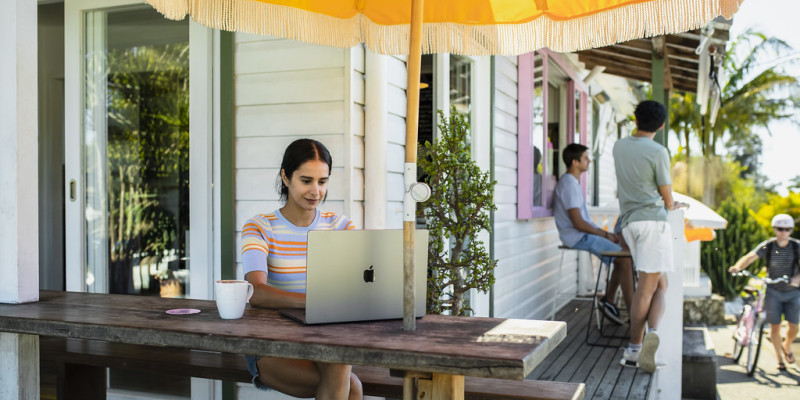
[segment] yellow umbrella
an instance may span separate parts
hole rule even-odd
[[[425,2],[419,0],[145,0],[168,18],[181,20],[188,14],[194,20],[209,27],[255,34],[283,37],[325,46],[350,47],[364,43],[373,51],[384,54],[408,54],[408,87],[405,155],[404,242],[404,330],[414,330],[413,248],[414,204],[410,189],[416,179],[416,163],[420,62],[421,53],[449,53],[479,55],[504,54],[522,54],[545,47],[560,53],[608,45],[637,38],[687,31],[698,28],[719,15],[729,18],[737,11],[742,0],[482,0],[438,0]]]

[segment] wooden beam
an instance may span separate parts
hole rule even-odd
[[[669,35],[665,38],[668,45],[672,45],[674,47],[681,47],[693,52],[697,47],[700,43],[699,37],[698,39],[689,38],[675,35]]]
[[[619,46],[627,48],[638,49],[645,52],[649,54],[652,50],[652,45],[649,39],[636,39],[629,41],[625,42],[614,45],[615,46]]]
[[[654,38],[653,43],[654,47],[652,57],[651,100],[664,104],[666,75],[670,74],[665,66],[664,52],[663,51],[665,43],[663,40],[658,40]],[[654,141],[666,147],[666,141],[668,132],[665,132],[665,129],[660,129],[655,133]]]
[[[699,56],[695,53],[694,49],[688,49],[684,47],[672,44],[667,41],[667,47],[669,50],[671,58],[674,58],[689,62],[699,63]]]
[[[652,49],[653,55],[657,58],[663,59],[665,57],[665,53],[666,41],[664,35],[659,35],[661,36],[656,36],[651,38]]]
[[[633,65],[629,63],[614,61],[598,57],[594,57],[583,52],[579,56],[579,60],[584,63],[587,69],[591,69],[597,66],[602,66],[606,68],[603,73],[644,82],[651,82],[651,69],[649,63],[645,66]],[[678,90],[695,93],[697,81],[696,75],[687,75],[683,73],[674,73],[671,75],[673,88]]]
[[[606,47],[606,48],[586,50],[578,53],[579,57],[585,56],[589,56],[601,58],[607,58],[614,61],[628,62],[629,60],[633,60],[641,62],[651,62],[651,56],[652,50],[646,53],[624,49],[617,49],[613,47]],[[696,73],[699,64],[695,61],[688,61],[681,59],[675,59],[672,57],[671,48],[667,48],[663,51],[671,58],[670,63],[672,67]]]
[[[620,66],[636,70],[650,71],[651,67],[651,62],[636,60],[632,60],[611,59],[602,57],[598,57],[590,55],[582,55],[578,57],[580,61],[587,63],[587,68],[589,67],[588,63],[592,63],[592,67],[597,66]]]
[[[673,76],[672,78],[673,70],[671,67],[671,60],[669,56],[669,50],[666,46],[665,40],[661,45],[662,54],[664,62],[664,91],[671,91],[673,88]],[[664,103],[665,105],[668,104],[669,96],[665,94]],[[667,126],[667,132],[668,130],[668,124]]]

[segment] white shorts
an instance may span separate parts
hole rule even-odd
[[[657,273],[670,272],[674,270],[673,251],[673,239],[671,228],[667,221],[635,221],[628,224],[622,231],[623,236],[630,249],[632,257],[636,270],[648,273]]]

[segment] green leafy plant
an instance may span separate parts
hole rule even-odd
[[[771,236],[773,232],[771,225],[771,221],[774,216],[781,213],[788,214],[794,217],[796,222],[798,221],[797,215],[800,215],[800,193],[793,192],[789,192],[787,196],[781,196],[777,194],[767,194],[767,201],[760,205],[755,215],[756,220],[762,227],[766,235]],[[796,227],[791,236],[795,238],[800,238],[800,232]]]
[[[488,173],[482,172],[472,159],[468,125],[464,115],[452,107],[450,116],[446,117],[442,111],[438,110],[440,135],[436,143],[426,142],[422,150],[424,156],[420,158],[419,167],[432,189],[431,198],[418,213],[424,220],[429,231],[428,280],[428,291],[427,308],[429,313],[439,313],[448,312],[453,315],[468,315],[471,309],[464,296],[471,288],[486,293],[494,282],[494,271],[497,261],[490,258],[483,244],[478,238],[479,232],[492,230],[488,212],[496,209],[493,200],[493,188],[497,181],[490,180]]]
[[[753,212],[744,204],[728,199],[719,208],[717,212],[728,221],[726,229],[716,231],[717,236],[714,240],[701,244],[701,262],[702,268],[710,278],[714,292],[727,298],[732,299],[740,294],[749,278],[732,276],[728,270],[738,259],[751,251],[760,243],[767,238],[767,234],[757,221]],[[761,269],[763,262],[757,261],[747,269],[754,274]]]

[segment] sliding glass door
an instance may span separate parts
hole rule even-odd
[[[168,21],[146,5],[120,8],[92,10],[84,13],[84,92],[82,137],[85,192],[85,219],[86,287],[88,291],[173,297],[185,295],[188,272],[186,260],[189,223],[189,21]]]

